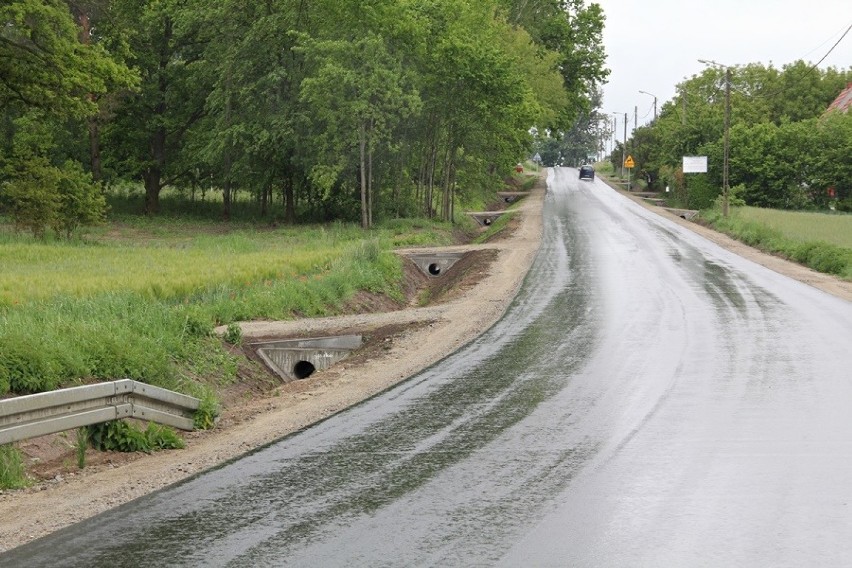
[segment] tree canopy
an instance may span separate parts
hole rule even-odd
[[[852,113],[826,113],[828,106],[852,79],[852,70],[820,69],[802,60],[781,67],[752,64],[731,68],[731,121],[730,126],[729,185],[738,189],[740,196],[749,205],[782,208],[820,208],[833,199],[848,199],[852,194],[852,174],[848,156],[852,155]],[[636,129],[626,145],[641,171],[657,186],[674,186],[689,207],[708,207],[721,191],[722,179],[725,100],[725,69],[711,67],[679,84],[676,97],[664,104],[657,120],[648,126]],[[708,155],[708,174],[688,175],[685,181],[680,169],[682,156]],[[617,165],[621,158],[620,152],[611,158]]]
[[[532,149],[531,126],[541,131],[565,132],[586,127],[598,101],[594,96],[607,75],[601,35],[605,18],[599,5],[578,0],[317,0],[270,0],[263,2],[157,0],[12,0],[0,8],[0,100],[4,122],[0,175],[0,189],[8,186],[27,169],[19,139],[26,134],[20,118],[35,111],[49,118],[36,163],[61,168],[69,159],[80,166],[64,170],[95,185],[134,182],[143,184],[145,213],[161,212],[160,194],[165,187],[191,192],[200,187],[222,193],[224,218],[229,217],[234,195],[251,194],[265,212],[285,221],[338,219],[356,221],[369,228],[375,217],[422,216],[453,220],[456,202],[483,195]],[[20,194],[3,189],[0,204],[13,213]],[[71,188],[76,186],[43,176],[44,183]]]

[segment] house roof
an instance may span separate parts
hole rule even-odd
[[[827,112],[834,111],[834,110],[846,113],[852,106],[852,83],[848,83],[847,86],[828,107]]]

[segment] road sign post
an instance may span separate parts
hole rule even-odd
[[[624,161],[623,167],[628,168],[627,185],[627,190],[630,191],[631,189],[631,180],[630,182],[632,168],[636,165],[631,155],[627,155],[626,159]]]

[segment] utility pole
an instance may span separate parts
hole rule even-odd
[[[729,213],[729,141],[730,120],[731,106],[730,101],[731,79],[731,71],[730,67],[725,67],[725,113],[724,136],[724,153],[723,176],[723,217],[727,218]]]
[[[621,177],[624,178],[624,163],[626,159],[626,150],[627,130],[627,126],[628,116],[626,112],[624,114],[624,142],[622,146]]]
[[[618,141],[617,136],[618,129],[617,128],[617,115],[618,113],[613,112],[613,142],[612,151],[614,152],[616,146]]]
[[[657,117],[657,96],[645,91],[639,90],[639,93],[648,95],[653,97],[654,101],[653,104],[654,120],[656,123]]]
[[[610,135],[610,155],[614,151],[617,140],[617,120],[615,116],[613,118],[611,137]]]
[[[635,130],[638,126],[638,105],[634,105],[634,122],[633,131],[635,134]]]
[[[729,167],[730,141],[729,137],[731,105],[730,101],[731,79],[731,67],[719,63],[711,60],[697,60],[707,65],[711,65],[725,70],[725,107],[724,130],[723,178],[723,185],[722,190],[723,198],[722,209],[723,217],[727,218],[729,214]]]

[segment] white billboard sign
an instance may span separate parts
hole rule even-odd
[[[683,173],[707,173],[707,156],[683,156]]]

